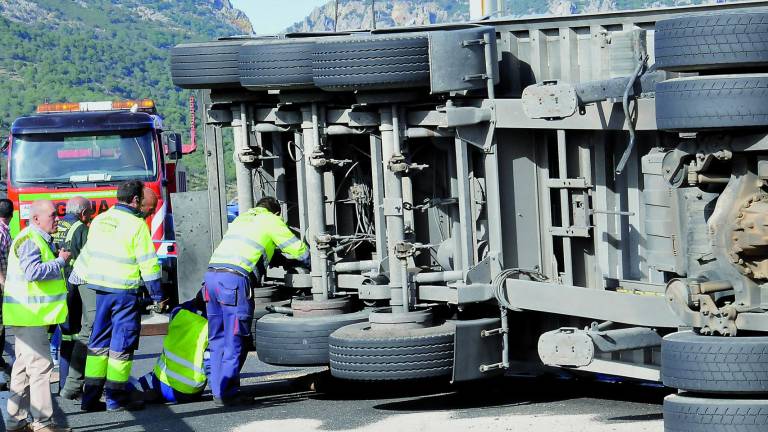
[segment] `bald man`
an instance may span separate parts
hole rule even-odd
[[[59,385],[62,397],[72,400],[81,397],[84,380],[84,371],[87,352],[87,344],[91,331],[96,302],[94,293],[90,290],[82,289],[76,284],[68,283],[67,305],[69,312],[68,319],[60,325],[61,338],[60,349],[60,380]],[[65,267],[65,277],[69,278],[72,271],[72,266],[79,255],[86,242],[88,234],[88,225],[91,221],[95,212],[90,201],[80,195],[69,199],[66,206],[66,215],[59,221],[57,232],[54,236],[57,246],[72,253],[72,262]],[[68,385],[70,376],[72,377],[72,385]]]
[[[31,206],[30,225],[19,233],[12,243],[8,263],[8,272],[3,297],[3,317],[5,324],[14,328],[16,360],[12,368],[10,388],[5,425],[7,431],[21,431],[66,432],[72,429],[57,426],[53,422],[53,407],[50,386],[50,380],[53,364],[50,354],[47,333],[47,327],[65,322],[67,314],[66,298],[67,292],[63,271],[72,253],[61,249],[55,256],[52,234],[56,232],[56,209],[51,201],[36,201]],[[28,417],[32,417],[32,423],[28,424]]]
[[[158,196],[151,188],[145,187],[143,190],[143,197],[140,208],[141,217],[145,219],[150,216],[154,213],[157,207],[158,201]]]

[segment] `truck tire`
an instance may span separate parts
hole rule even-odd
[[[339,328],[351,324],[367,321],[370,311],[366,310],[361,312],[339,315],[316,317],[298,318],[281,314],[267,314],[256,322],[254,336],[256,349],[259,359],[265,363],[275,365],[293,365],[298,366],[325,365],[329,363],[328,344],[328,336]]]
[[[426,33],[408,33],[410,34],[337,38],[317,41],[312,51],[312,66],[314,82],[320,88],[333,91],[356,90],[382,90],[398,88],[429,87],[430,81],[429,41]]]
[[[282,89],[302,89],[314,87],[312,71],[312,47],[316,44],[310,39],[296,39],[265,42],[257,41],[246,43],[240,48],[239,65],[239,79],[242,86],[250,89],[259,90]]]
[[[700,393],[727,394],[768,394],[768,337],[727,337],[701,336],[689,331],[672,333],[664,337],[662,343],[661,375],[664,385],[681,390]]]
[[[754,128],[768,126],[768,74],[706,76],[672,79],[656,84],[656,113],[658,129],[673,131],[692,131],[710,129]]]
[[[380,331],[372,330],[369,323],[362,323],[346,326],[334,332],[329,338],[330,370],[335,378],[363,381],[405,380],[451,376],[453,365],[455,325],[449,321],[439,326],[414,329],[393,329]]]
[[[715,399],[701,398],[675,394],[666,397],[663,405],[664,427],[666,432],[762,432],[768,430],[768,400],[722,399]]]
[[[250,39],[231,39],[210,42],[183,44],[177,45],[171,49],[171,74],[174,85],[187,89],[239,88],[240,84],[238,65],[240,47]]]
[[[763,66],[768,64],[768,13],[720,13],[722,14],[688,16],[659,21],[655,27],[655,50],[656,66],[660,69],[682,72],[689,72],[718,69],[728,69]]]

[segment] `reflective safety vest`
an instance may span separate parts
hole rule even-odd
[[[221,242],[212,255],[209,266],[224,265],[235,266],[244,270],[246,274],[253,272],[260,260],[264,257],[268,265],[277,247],[286,257],[297,260],[306,260],[309,256],[309,251],[305,243],[293,234],[280,216],[274,214],[264,208],[256,207],[237,217],[230,225]]]
[[[181,309],[170,322],[167,335],[163,343],[163,351],[154,368],[154,373],[161,382],[184,394],[196,394],[202,392],[206,384],[206,376],[203,367],[203,357],[208,344],[208,320],[203,317],[185,309]]]
[[[90,284],[122,291],[137,292],[143,281],[160,280],[161,272],[153,242],[145,221],[127,211],[113,207],[95,218],[91,224],[86,244],[82,250],[74,266],[74,270],[80,278]]]
[[[39,233],[31,227],[27,227],[19,233],[12,243],[8,258],[7,276],[3,294],[2,318],[5,325],[24,327],[43,326],[65,322],[68,313],[66,304],[67,290],[63,272],[60,278],[38,281],[27,281],[18,256],[18,249],[25,241],[32,241],[39,248],[41,255],[41,261],[45,263],[56,259],[49,245]]]

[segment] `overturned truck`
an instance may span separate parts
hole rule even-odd
[[[228,39],[176,46],[172,51],[172,76],[179,87],[203,90],[211,224],[186,231],[184,220],[178,222],[179,274],[200,272],[184,265],[206,262],[183,248],[183,237],[201,239],[206,228],[215,245],[225,230],[224,131],[233,134],[239,209],[248,209],[260,195],[275,195],[283,204],[283,215],[311,246],[311,272],[271,269],[254,296],[260,309],[252,332],[259,359],[271,364],[329,365],[332,375],[348,380],[381,381],[444,377],[459,383],[537,366],[659,382],[682,391],[664,402],[665,428],[676,431],[758,431],[768,427],[768,89],[768,1],[721,5],[353,32]]]

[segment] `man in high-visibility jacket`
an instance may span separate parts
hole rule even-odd
[[[91,337],[89,341],[85,373],[85,383],[81,409],[88,411],[138,409],[142,406],[131,403],[126,388],[130,375],[134,350],[138,347],[140,327],[140,303],[139,292],[143,282],[155,302],[164,301],[160,282],[161,271],[149,230],[139,211],[144,186],[141,181],[128,181],[119,186],[117,192],[118,203],[110,209],[96,217],[91,224],[86,245],[75,264],[73,273],[85,282],[86,287],[96,291],[96,312]],[[106,386],[106,407],[98,401]]]
[[[309,265],[309,250],[305,243],[295,236],[280,216],[280,204],[274,197],[266,197],[259,200],[256,207],[237,217],[230,225],[219,246],[215,249],[205,276],[205,297],[209,327],[209,344],[211,359],[211,374],[210,381],[215,404],[221,406],[247,402],[247,398],[241,398],[239,394],[239,372],[244,363],[247,352],[243,347],[250,334],[250,327],[254,312],[254,304],[251,289],[259,284],[260,277],[265,274],[266,268],[276,249],[280,249],[286,257]]]
[[[5,420],[6,431],[36,431],[55,432],[70,431],[71,429],[57,426],[52,422],[53,408],[50,387],[50,380],[53,364],[50,354],[47,333],[48,326],[63,323],[67,316],[67,289],[62,270],[70,258],[70,251],[60,250],[58,257],[54,255],[51,235],[56,231],[56,209],[51,201],[37,201],[31,205],[30,225],[19,233],[12,243],[8,259],[8,268],[3,295],[3,317],[5,324],[13,327],[16,360],[12,368],[9,399],[7,404],[8,416]],[[31,425],[26,422],[30,414],[33,421]]]
[[[208,362],[206,358],[208,343],[208,322],[206,316],[206,307],[201,291],[195,298],[180,305],[172,312],[167,334],[163,341],[163,350],[152,371],[137,379],[131,377],[129,385],[134,392],[134,398],[149,402],[160,402],[181,403],[197,401],[205,388],[209,371]]]

